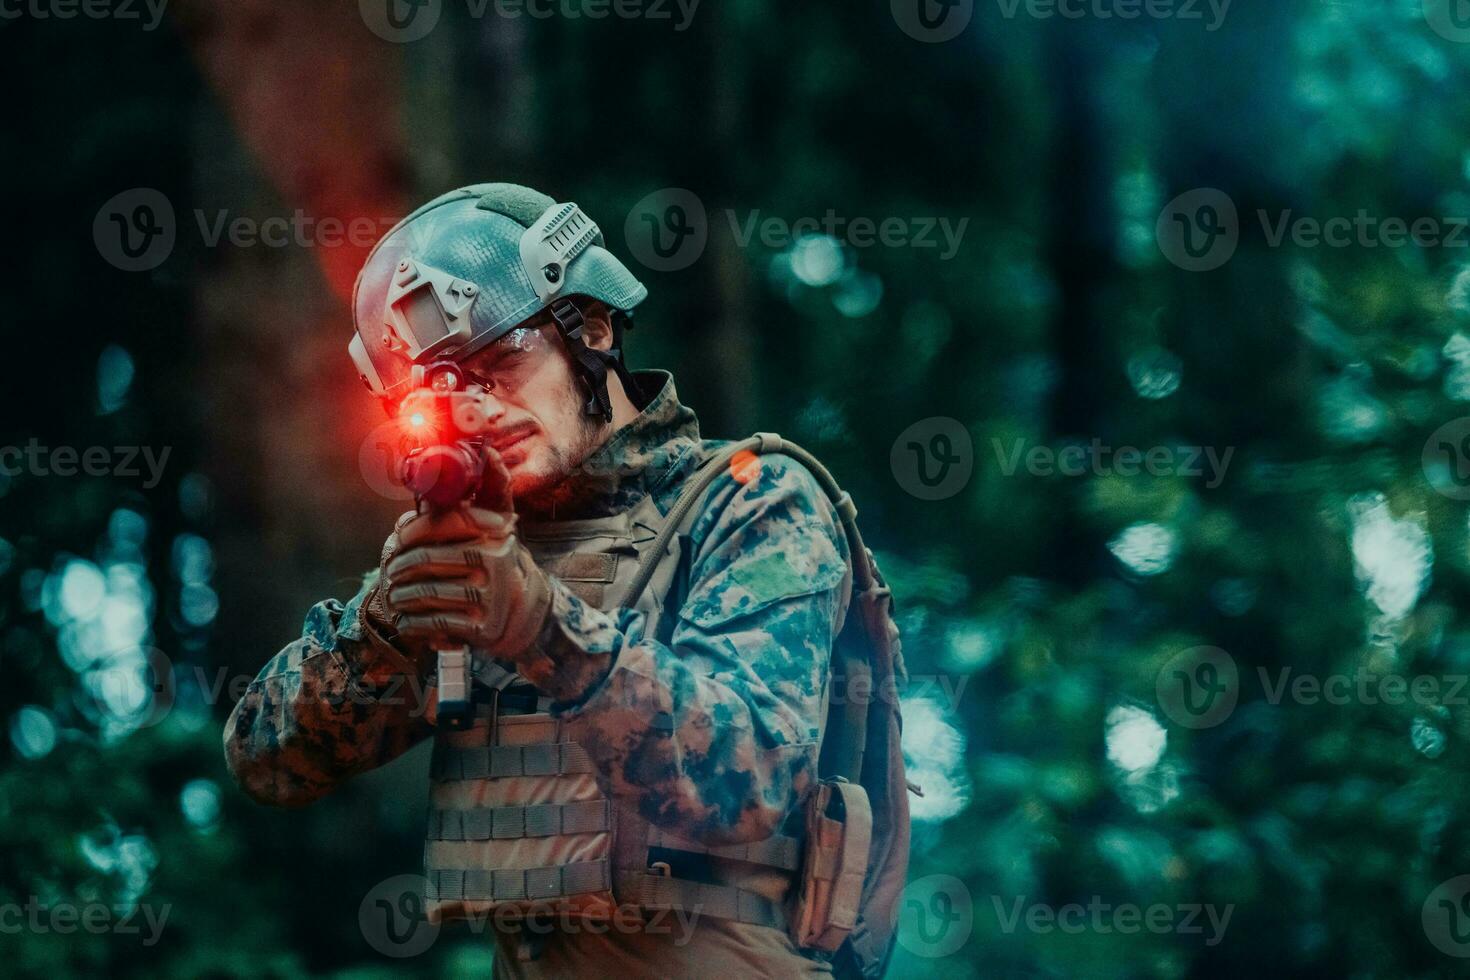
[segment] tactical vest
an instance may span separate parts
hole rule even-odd
[[[825,711],[818,772],[822,778],[804,809],[790,815],[781,833],[747,844],[707,846],[658,829],[601,793],[586,750],[568,738],[546,699],[522,678],[487,659],[472,657],[474,677],[491,693],[477,704],[475,725],[463,731],[438,730],[432,761],[431,807],[425,852],[427,914],[432,921],[545,912],[607,920],[621,907],[651,912],[673,910],[789,930],[798,946],[828,955],[837,976],[880,977],[891,954],[909,854],[908,790],[900,744],[901,714],[892,698],[854,696],[859,690],[882,691],[906,678],[890,592],[857,528],[854,503],[815,457],[775,434],[761,433],[717,452],[689,478],[666,515],[646,496],[628,512],[601,519],[519,524],[518,535],[539,566],[588,603],[604,611],[630,607],[646,616],[645,636],[667,642],[687,578],[686,541],[722,470],[740,466],[743,455],[783,452],[805,465],[834,505],[848,541],[851,601],[832,648],[830,688],[842,682],[849,690],[840,707]]]
[[[548,711],[550,702],[519,676],[486,659],[472,657],[474,677],[490,691],[480,697],[473,726],[461,731],[438,730],[434,747],[428,828],[425,850],[427,912],[433,922],[516,912],[608,918],[618,905],[650,911],[679,909],[782,929],[788,924],[783,904],[802,857],[799,837],[780,835],[749,844],[710,846],[668,834],[608,799],[599,789],[589,757]],[[541,569],[557,578],[582,600],[604,611],[628,606],[647,616],[646,637],[666,636],[673,624],[664,622],[671,590],[680,584],[682,534],[703,509],[694,506],[714,479],[698,479],[726,454],[719,454],[690,479],[667,515],[661,514],[649,494],[629,511],[604,518],[519,524],[517,534]],[[682,879],[673,872],[692,858],[719,881]]]

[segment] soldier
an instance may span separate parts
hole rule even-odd
[[[409,391],[412,364],[449,357],[493,405],[485,454],[496,491],[455,512],[405,514],[387,539],[379,567],[349,602],[322,601],[308,613],[302,635],[268,662],[235,707],[224,734],[228,763],[243,791],[264,804],[302,806],[436,734],[426,864],[431,918],[489,916],[495,925],[497,976],[815,976],[831,972],[822,955],[798,948],[788,934],[787,907],[800,860],[801,804],[816,789],[832,651],[853,592],[850,547],[832,502],[809,468],[786,454],[744,455],[725,465],[685,511],[645,590],[626,596],[648,550],[697,473],[728,444],[705,439],[668,373],[627,371],[619,349],[629,315],[647,291],[609,252],[581,210],[514,184],[485,184],[454,191],[420,208],[387,234],[364,266],[354,297],[353,357],[368,386],[391,403]],[[400,693],[433,684],[434,647],[468,643],[481,696],[472,729],[450,733]],[[691,931],[651,924],[670,909],[687,915]]]

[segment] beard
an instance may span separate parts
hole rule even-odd
[[[578,479],[581,464],[604,443],[607,426],[597,417],[586,414],[578,397],[580,386],[568,388],[558,413],[571,420],[574,434],[567,444],[559,445],[547,442],[535,457],[527,459],[518,472],[512,473],[512,492],[516,512],[535,519],[553,520],[558,511],[575,510],[578,502],[587,490]]]

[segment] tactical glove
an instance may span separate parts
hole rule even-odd
[[[382,548],[378,576],[361,604],[361,615],[368,632],[375,641],[375,647],[387,657],[389,672],[413,672],[425,677],[436,661],[433,652],[426,644],[406,643],[400,638],[393,624],[395,614],[388,604],[388,585],[387,566],[402,550],[400,529],[416,516],[416,512],[409,511],[400,516]]]
[[[403,644],[421,646],[433,643],[467,644],[513,661],[532,648],[552,604],[549,581],[514,535],[515,515],[470,506],[452,511],[415,514],[397,527],[397,552],[384,563],[383,578],[387,585],[386,604],[393,615],[392,624]]]

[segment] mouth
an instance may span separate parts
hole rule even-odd
[[[518,447],[534,434],[532,430],[523,430],[518,433],[513,433],[492,439],[489,444],[497,453],[504,455]]]

